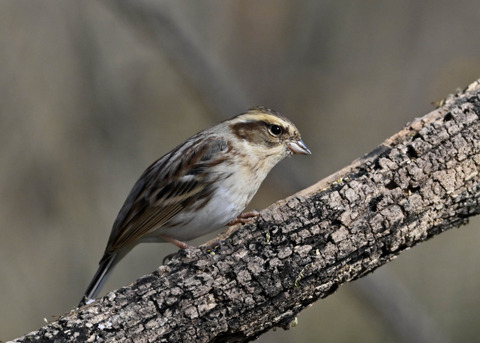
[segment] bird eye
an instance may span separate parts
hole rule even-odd
[[[273,124],[269,126],[269,132],[274,136],[279,136],[283,131],[281,127],[277,125]]]

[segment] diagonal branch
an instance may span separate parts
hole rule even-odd
[[[469,217],[479,213],[480,181],[480,79],[461,93],[447,98],[438,109],[412,123],[371,152],[335,174],[300,192],[265,209],[256,221],[243,226],[235,226],[217,239],[220,244],[213,252],[204,247],[180,252],[166,265],[129,286],[110,293],[104,298],[88,306],[74,310],[37,331],[20,338],[16,342],[62,341],[71,342],[102,339],[109,341],[206,342],[240,342],[252,340],[273,327],[287,327],[297,313],[314,302],[331,294],[342,284],[366,275],[404,251],[446,230],[466,223]]]

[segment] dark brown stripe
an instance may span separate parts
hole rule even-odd
[[[263,145],[270,148],[279,144],[277,139],[271,136],[268,132],[268,126],[271,124],[261,121],[251,121],[249,122],[245,122],[237,123],[231,126],[231,130],[233,134],[237,136],[239,139],[243,139],[257,145]]]

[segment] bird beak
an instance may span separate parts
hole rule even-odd
[[[300,139],[299,140],[287,143],[287,146],[289,150],[296,154],[300,154],[307,155],[311,154],[311,152],[307,147],[304,142]]]

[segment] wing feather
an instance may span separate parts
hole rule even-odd
[[[197,199],[202,198],[203,194],[208,193],[215,179],[209,171],[211,166],[218,164],[226,158],[226,153],[230,148],[224,139],[219,138],[203,139],[195,136],[155,162],[144,172],[131,191],[120,211],[115,221],[105,252],[104,258],[113,251],[135,243],[142,237],[165,225]]]

